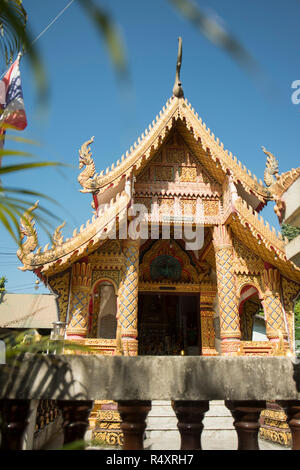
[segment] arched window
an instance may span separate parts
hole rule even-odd
[[[244,341],[267,341],[265,319],[263,307],[259,295],[259,293],[256,287],[248,285],[241,290],[239,312],[240,310],[240,319],[241,339]]]
[[[97,330],[97,338],[115,339],[116,337],[117,321],[116,317],[117,311],[117,303],[115,291],[114,287],[109,281],[105,281],[100,283],[98,287],[99,303],[98,321]]]

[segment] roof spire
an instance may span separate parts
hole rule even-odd
[[[178,39],[178,51],[176,68],[176,72],[175,81],[173,89],[173,96],[180,98],[184,96],[182,85],[180,79],[180,72],[182,60],[182,39],[180,36]]]

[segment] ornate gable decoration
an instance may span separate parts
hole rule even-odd
[[[207,160],[208,166],[213,166],[213,175],[221,185],[226,174],[230,172],[235,183],[240,182],[244,189],[249,193],[253,192],[263,205],[267,202],[270,194],[261,181],[258,182],[256,177],[249,172],[231,153],[224,149],[224,145],[219,140],[202,121],[186,99],[173,96],[168,101],[161,111],[137,141],[119,160],[104,171],[95,174],[94,166],[88,146],[92,139],[86,143],[80,151],[80,166],[86,165],[86,169],[82,171],[79,182],[83,186],[84,192],[88,192],[101,194],[110,186],[117,186],[122,178],[128,178],[141,169],[145,167],[145,163],[151,159],[155,151],[159,151],[161,145],[168,136],[170,131],[177,123],[183,124],[185,137],[189,138],[187,142],[192,144],[194,153],[203,155]]]
[[[182,219],[187,223],[194,222],[196,217],[199,223],[217,223],[220,216],[220,199],[222,192],[222,187],[207,171],[196,156],[192,153],[179,132],[175,129],[170,134],[166,142],[145,166],[138,172],[134,186],[134,202],[145,206],[149,215],[151,211],[151,220],[158,220],[164,222],[171,217],[171,223]]]
[[[171,245],[169,240],[159,240],[152,245],[152,246],[144,255],[139,270],[139,276],[140,282],[156,282],[161,281],[173,283],[177,282],[198,284],[205,274],[205,272],[201,275],[191,263],[189,256],[181,248],[174,240]]]
[[[147,164],[145,168],[141,169],[136,177],[135,190],[136,194],[145,193],[152,194],[156,194],[162,191],[167,194],[186,195],[193,195],[213,196],[220,195],[221,189],[220,185],[207,172],[196,157],[192,153],[183,139],[175,129],[170,134],[166,142]]]
[[[281,223],[284,217],[285,207],[285,203],[282,197],[285,191],[299,178],[300,174],[300,167],[291,170],[280,175],[279,174],[278,162],[274,155],[270,152],[263,146],[262,149],[266,156],[267,156],[265,172],[264,173],[264,179],[265,183],[269,190],[271,200],[272,198],[275,202],[274,210],[278,218],[280,223]]]
[[[260,274],[264,268],[264,264],[262,260],[252,252],[242,243],[236,238],[233,238],[234,256],[234,261],[233,261],[235,273],[240,274]]]

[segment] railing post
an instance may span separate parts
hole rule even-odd
[[[202,422],[205,414],[209,409],[209,401],[175,401],[171,404],[178,420],[177,426],[179,430],[181,438],[181,450],[201,450],[201,435],[204,426]]]
[[[29,423],[30,400],[14,400],[16,399],[9,400],[5,399],[0,401],[0,407],[2,420],[2,424],[1,450],[22,450],[23,438],[25,430]]]
[[[276,401],[284,410],[287,416],[287,420],[292,436],[292,450],[300,450],[300,401]]]
[[[121,425],[121,429],[124,435],[124,439],[123,450],[143,450],[143,446],[144,434],[146,427],[146,423],[145,421],[149,412],[151,409],[151,401],[118,401],[118,410],[120,414],[122,421]]]
[[[234,420],[233,424],[236,430],[238,438],[238,450],[259,450],[258,439],[260,412],[266,408],[266,401],[231,401],[227,400],[225,403],[226,407],[230,410]]]
[[[74,400],[64,401],[58,400],[57,404],[62,413],[63,421],[64,445],[71,443],[75,441],[83,441],[79,444],[78,449],[84,449],[84,436],[89,424],[88,419],[93,406],[93,401],[76,401]]]

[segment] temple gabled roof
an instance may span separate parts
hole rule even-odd
[[[141,136],[124,156],[104,172],[95,173],[95,165],[88,145],[92,142],[93,138],[84,144],[80,151],[80,166],[87,165],[77,179],[83,188],[81,192],[89,192],[101,196],[107,189],[118,185],[123,178],[127,179],[139,173],[157,150],[173,127],[177,125],[193,151],[197,156],[202,156],[202,162],[208,167],[216,180],[223,184],[226,174],[231,174],[234,182],[241,185],[249,195],[254,195],[257,199],[257,206],[263,207],[272,197],[270,191],[239,161],[229,151],[224,149],[223,143],[219,141],[197,114],[186,99],[173,97],[169,99],[164,107]]]
[[[80,168],[85,167],[78,177],[83,192],[91,192],[97,201],[101,200],[108,203],[100,207],[92,220],[81,226],[79,231],[75,230],[72,237],[64,241],[61,232],[62,225],[54,233],[52,246],[38,247],[36,231],[32,223],[31,213],[35,206],[28,210],[21,221],[21,232],[26,240],[17,254],[23,265],[22,270],[32,270],[43,279],[63,271],[76,261],[93,252],[108,239],[110,233],[121,220],[125,210],[131,202],[132,193],[126,182],[132,181],[134,176],[138,176],[166,140],[172,129],[177,129],[191,150],[215,181],[223,185],[229,177],[239,191],[228,212],[223,213],[218,223],[231,225],[238,238],[243,234],[243,239],[257,254],[280,270],[286,276],[300,282],[300,269],[286,258],[282,236],[268,226],[258,214],[258,210],[273,198],[272,192],[235,158],[203,123],[186,99],[173,96],[141,137],[124,157],[104,173],[95,174],[95,167],[90,148],[93,138],[82,145],[80,152]],[[272,168],[268,170],[270,174],[271,188],[285,179],[289,183],[299,176],[299,169],[283,174],[274,183]]]

